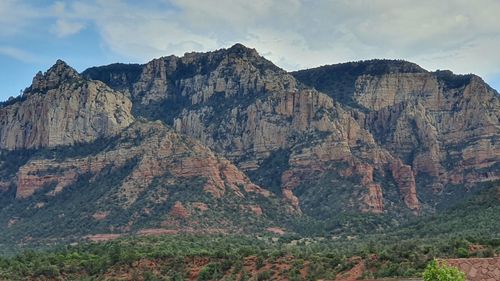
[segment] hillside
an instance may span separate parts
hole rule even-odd
[[[359,123],[374,136],[376,142],[411,167],[416,180],[419,199],[434,209],[449,205],[457,196],[461,198],[483,182],[494,182],[500,178],[500,170],[498,165],[500,130],[500,96],[480,78],[474,75],[455,75],[448,71],[428,72],[411,63],[402,61],[375,60],[337,65],[325,66],[314,69],[299,71],[292,74],[300,81],[326,93],[348,107]]]
[[[381,236],[369,236],[362,240],[355,240],[347,238],[332,239],[302,239],[295,237],[255,237],[224,235],[171,235],[157,237],[145,237],[125,238],[107,242],[81,244],[61,247],[43,252],[28,251],[14,257],[0,259],[0,278],[9,280],[201,280],[353,280],[392,277],[419,277],[428,262],[435,258],[480,258],[489,257],[500,251],[500,239],[488,239],[478,240],[456,239],[426,240],[420,239],[402,240],[397,244],[391,243],[389,238]]]
[[[429,72],[412,63],[401,61],[377,60],[328,66],[291,73],[286,72],[258,54],[256,50],[238,44],[227,49],[159,58],[145,64],[116,64],[90,68],[80,74],[60,60],[45,73],[39,73],[21,96],[0,105],[0,237],[5,244],[69,241],[95,237],[117,237],[132,234],[212,233],[241,234],[283,233],[287,235],[356,235],[368,233],[387,233],[401,225],[413,229],[407,224],[432,221],[432,216],[456,216],[459,205],[484,192],[496,192],[500,178],[500,96],[475,75],[458,76],[446,71]],[[482,202],[477,209],[471,208],[471,215],[487,213],[485,225],[492,221],[499,198],[492,196],[493,210]],[[446,223],[437,221],[436,228],[444,231]],[[489,223],[489,231],[499,230],[497,224]],[[478,226],[460,225],[471,231]]]

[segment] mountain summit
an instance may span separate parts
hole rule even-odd
[[[73,79],[80,79],[78,72],[61,60],[57,60],[55,64],[45,73],[40,72],[33,78],[33,82],[30,90],[36,92],[44,92],[50,89],[53,89],[61,85],[61,83],[66,82]]]
[[[27,149],[51,147],[66,145],[72,145],[86,142],[90,142],[103,137],[109,137],[118,133],[133,122],[134,118],[131,113],[132,104],[123,94],[115,91],[99,81],[92,81],[85,79],[63,61],[59,60],[46,73],[39,72],[33,79],[33,84],[23,93],[23,100],[0,108],[0,117],[2,124],[0,128],[0,149]]]

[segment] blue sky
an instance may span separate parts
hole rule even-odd
[[[173,54],[179,55],[191,51],[207,51],[230,46],[238,41],[257,50],[261,54],[287,70],[292,70],[347,61],[376,58],[394,58],[410,60],[429,70],[449,69],[457,73],[474,73],[480,75],[494,88],[500,89],[500,16],[500,0],[443,0],[439,1],[381,0],[376,1],[354,0],[188,0],[161,0],[139,1],[113,0],[62,1],[42,0],[0,0],[0,101],[18,95],[20,90],[28,86],[37,71],[46,71],[59,57],[80,71],[92,66],[120,62],[147,62],[153,58]]]

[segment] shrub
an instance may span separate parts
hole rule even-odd
[[[261,271],[263,272],[259,272],[257,276],[257,280],[260,281],[271,280],[271,277],[272,275],[270,271]]]
[[[465,274],[456,268],[454,267],[447,266],[445,262],[440,263],[435,259],[430,262],[423,273],[424,281],[465,281]]]
[[[199,281],[212,280],[218,280],[223,277],[223,274],[220,263],[211,263],[207,265],[200,271],[200,273],[198,279]]]
[[[260,256],[258,256],[256,260],[256,269],[259,269],[263,267],[264,265],[264,259]]]
[[[54,265],[44,265],[36,270],[34,274],[36,276],[44,276],[48,278],[55,278],[59,276],[60,274],[58,267]]]
[[[462,258],[466,258],[469,257],[469,253],[467,249],[460,247],[462,248],[458,248],[456,252],[458,257]]]

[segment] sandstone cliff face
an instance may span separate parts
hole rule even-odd
[[[262,225],[270,225],[269,216],[280,214],[285,217],[291,215],[294,209],[271,193],[255,184],[241,171],[226,159],[216,155],[209,149],[197,142],[180,135],[168,128],[161,122],[136,121],[121,133],[119,138],[111,140],[105,148],[85,155],[63,158],[35,157],[19,168],[15,183],[17,187],[16,202],[31,202],[28,208],[36,208],[41,215],[45,212],[49,214],[57,213],[60,207],[51,201],[57,202],[66,197],[79,196],[74,193],[94,193],[94,201],[83,203],[96,208],[78,207],[62,210],[60,216],[65,217],[69,213],[76,217],[69,219],[85,224],[92,224],[91,228],[83,231],[95,231],[97,223],[110,226],[100,231],[128,232],[150,227],[160,228],[175,231],[207,232],[207,226],[225,231],[241,231],[245,221],[253,221],[252,217],[259,218]],[[108,183],[104,178],[124,170],[128,173]],[[30,218],[20,218],[18,224],[29,224]],[[55,224],[48,228],[59,227]],[[249,227],[260,227],[256,224]],[[99,185],[105,185],[105,190]]]
[[[258,171],[261,164],[277,150],[288,151],[289,156],[286,170],[281,171],[280,187],[282,195],[296,210],[300,210],[301,200],[293,192],[305,182],[312,182],[321,175],[339,173],[347,178],[360,178],[364,191],[360,194],[352,191],[357,203],[348,205],[359,210],[377,213],[385,212],[384,205],[388,203],[383,191],[387,183],[374,178],[373,174],[389,175],[398,189],[402,204],[415,213],[421,211],[421,203],[418,198],[417,185],[424,187],[423,191],[438,194],[448,185],[465,184],[499,179],[494,167],[498,160],[498,96],[475,76],[454,76],[446,72],[430,73],[414,64],[402,61],[373,61],[334,66],[326,71],[309,70],[293,73],[301,82],[258,55],[256,51],[238,44],[230,48],[207,53],[190,53],[180,58],[173,56],[156,59],[145,65],[134,67],[135,79],[118,69],[108,71],[93,69],[112,78],[104,81],[118,89],[125,89],[133,100],[138,113],[147,116],[147,108],[157,104],[162,108],[168,108],[169,114],[161,118],[178,132],[196,139],[227,158],[245,171]],[[314,87],[324,93],[309,88],[300,82]],[[98,78],[89,70],[89,77]],[[340,78],[330,77],[331,72]]]
[[[137,122],[123,132],[117,146],[101,152],[96,155],[80,158],[69,158],[64,161],[47,159],[35,160],[30,161],[19,169],[17,180],[17,198],[25,198],[31,196],[34,192],[50,183],[56,184],[50,192],[53,196],[75,181],[81,174],[90,173],[96,176],[106,167],[110,165],[118,169],[131,159],[138,158],[138,163],[121,184],[120,195],[123,200],[123,207],[128,206],[134,202],[140,194],[152,183],[153,179],[169,174],[175,178],[192,178],[201,177],[206,179],[204,190],[216,197],[222,197],[229,187],[238,196],[244,197],[244,193],[252,192],[265,196],[270,196],[269,192],[252,183],[246,176],[233,165],[226,160],[215,155],[209,150],[197,143],[190,141],[167,129],[159,122],[151,123]],[[143,139],[139,145],[131,145],[135,139]]]
[[[500,134],[500,102],[498,96],[479,78],[475,76],[466,77],[465,83],[457,88],[448,88],[440,77],[430,73],[415,76],[387,75],[379,77],[360,77],[357,82],[360,86],[354,96],[359,103],[373,111],[368,116],[366,124],[368,128],[385,128],[387,145],[393,146],[392,151],[407,160],[417,174],[421,173],[432,177],[436,180],[432,185],[437,191],[450,182],[464,184],[469,184],[486,180],[497,180],[500,176],[497,170],[483,176],[473,175],[475,170],[491,167],[499,160],[500,148],[498,141]],[[388,116],[388,110],[393,116]]]
[[[344,101],[362,127],[371,132],[378,143],[410,168],[399,169],[394,167],[402,165],[396,160],[392,165],[395,181],[406,182],[408,186],[415,186],[411,179],[407,181],[404,175],[413,174],[422,186],[422,190],[440,194],[446,186],[461,185],[471,186],[480,182],[498,180],[500,176],[497,164],[500,158],[500,148],[498,140],[500,135],[500,96],[475,75],[455,75],[447,71],[429,72],[412,67],[410,63],[391,61],[370,61],[344,66],[330,66],[297,72],[295,76],[305,83]],[[340,84],[340,78],[345,79],[342,73],[349,73],[350,88],[340,90],[334,86]],[[410,206],[417,201],[412,193],[405,195],[405,202]],[[378,69],[386,69],[383,71],[369,70],[369,65],[378,65]]]
[[[225,97],[248,97],[252,100],[254,93],[262,93],[267,90],[273,89],[278,90],[291,89],[295,87],[295,80],[284,71],[275,66],[270,62],[260,57],[254,49],[249,49],[239,43],[230,48],[207,53],[187,53],[182,57],[171,56],[155,59],[144,65],[114,65],[91,68],[83,72],[83,76],[93,79],[99,79],[114,88],[127,93],[137,104],[148,104],[163,100],[174,102],[184,99],[191,105],[205,103],[216,93]],[[282,74],[278,77],[274,74]]]
[[[417,197],[416,183],[413,172],[411,166],[403,164],[401,160],[398,159],[392,163],[391,169],[393,177],[398,184],[400,188],[405,203],[413,212],[417,213],[420,209],[420,203]]]
[[[191,104],[198,106],[187,107],[174,119],[173,124],[176,131],[200,140],[206,145],[237,163],[239,167],[248,170],[257,169],[260,163],[274,151],[281,149],[291,150],[290,169],[283,172],[282,189],[284,198],[298,209],[300,204],[299,199],[293,195],[294,183],[310,182],[314,171],[329,172],[337,168],[330,168],[333,162],[347,163],[351,165],[370,159],[373,163],[370,168],[383,170],[394,161],[394,157],[378,146],[370,132],[365,129],[330,97],[314,90],[305,89],[290,76],[278,69],[268,68],[258,71],[257,62],[261,61],[252,50],[247,50],[252,55],[222,61],[214,71],[199,75],[194,78],[181,80],[182,95],[191,97]],[[365,190],[356,207],[369,212],[379,213],[384,210],[381,189],[374,181],[364,181]],[[408,208],[418,211],[418,199]],[[408,189],[402,186],[400,191],[407,196]],[[363,171],[356,170],[357,174],[365,178]],[[211,100],[214,95],[221,95],[219,99]],[[222,77],[231,83],[222,84]],[[232,81],[240,81],[237,85]],[[235,89],[233,85],[240,87]]]
[[[331,172],[337,168],[331,163],[364,163],[366,158],[373,162],[370,169],[385,170],[395,158],[376,143],[371,133],[330,97],[300,84],[290,75],[259,56],[255,50],[237,44],[229,49],[206,53],[190,53],[181,58],[172,56],[154,60],[142,67],[141,73],[135,81],[128,81],[128,86],[119,83],[121,88],[131,89],[130,94],[139,106],[161,101],[172,110],[178,107],[178,113],[164,120],[172,125],[178,133],[195,138],[247,171],[258,169],[261,163],[274,151],[281,149],[291,151],[290,170],[282,171],[282,195],[299,211],[300,200],[292,193],[299,183],[311,181],[313,171]],[[384,211],[381,187],[372,180],[364,180],[365,189],[354,208],[377,213]],[[370,178],[363,170],[354,170],[359,176]],[[90,78],[98,78],[89,71]],[[402,188],[403,193],[408,189]],[[123,75],[112,74],[119,77]]]
[[[131,113],[132,102],[121,94],[111,89],[99,81],[89,81],[80,77],[78,73],[63,62],[59,61],[44,74],[39,73],[33,80],[33,85],[23,94],[22,101],[0,108],[0,149],[18,149],[52,147],[62,145],[71,145],[84,142],[90,142],[98,138],[115,135],[132,123],[134,119]]]
[[[36,217],[38,213],[57,214],[58,221],[72,222],[73,217],[102,230],[122,232],[149,229],[154,232],[167,233],[181,229],[204,229],[208,232],[222,232],[229,228],[238,229],[241,220],[272,229],[283,226],[273,224],[289,216],[310,216],[320,219],[335,219],[339,213],[364,212],[378,214],[419,214],[433,207],[440,198],[456,191],[472,190],[476,184],[500,179],[499,168],[500,105],[498,94],[476,76],[455,76],[447,72],[430,73],[413,64],[401,61],[380,61],[353,63],[290,74],[260,56],[256,51],[238,44],[230,48],[207,53],[189,53],[181,57],[170,56],[156,59],[144,65],[113,65],[89,69],[81,75],[59,60],[46,74],[39,73],[21,98],[4,104],[0,109],[0,148],[20,153],[13,166],[6,164],[9,158],[0,151],[0,195],[16,191],[13,205],[23,206],[20,212],[38,210],[29,218],[7,217],[12,229],[46,217]],[[27,156],[22,154],[25,148],[46,148]],[[73,145],[77,152],[65,153],[63,149]],[[57,204],[62,204],[66,209],[61,211]],[[81,207],[73,209],[72,201]],[[79,196],[91,202],[81,202]]]

